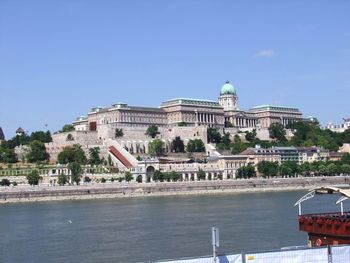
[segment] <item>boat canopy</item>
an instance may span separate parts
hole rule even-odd
[[[316,194],[337,194],[337,193],[345,197],[350,198],[350,190],[349,188],[345,189],[336,187],[328,186],[326,187],[321,187],[313,189],[310,191],[315,191]]]
[[[341,206],[341,212],[343,215],[343,201],[344,201],[350,198],[350,188],[342,188],[330,186],[323,186],[325,187],[320,187],[312,189],[306,194],[299,199],[295,204],[294,206],[298,206],[299,208],[299,215],[301,215],[301,203],[302,203],[307,200],[312,198],[317,194],[340,194],[341,196],[336,202],[336,204],[340,204]]]

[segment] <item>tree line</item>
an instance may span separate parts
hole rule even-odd
[[[222,136],[217,128],[208,128],[207,132],[208,142],[215,143],[218,149],[225,150],[229,150],[233,154],[238,154],[250,147],[254,147],[255,145],[259,145],[263,148],[269,148],[273,146],[286,146],[305,147],[318,146],[331,151],[338,151],[341,146],[345,143],[350,143],[350,128],[341,133],[332,132],[330,129],[322,129],[317,121],[309,122],[299,121],[301,122],[290,123],[285,127],[279,123],[272,123],[268,129],[271,141],[260,140],[257,136],[257,131],[253,130],[249,132],[240,133],[240,137],[237,133],[231,141],[230,134],[225,132]],[[286,129],[291,129],[293,136],[289,141],[286,136]],[[241,137],[244,137],[245,141],[242,141]]]
[[[50,158],[46,151],[44,143],[52,142],[52,139],[50,131],[36,131],[28,135],[25,133],[15,136],[11,139],[4,141],[0,144],[0,163],[16,163],[18,160],[14,149],[18,146],[24,145],[28,146],[28,152],[23,156],[27,162],[31,163],[40,162],[45,162]]]
[[[334,176],[343,174],[350,175],[350,153],[345,153],[340,161],[329,161],[325,162],[321,161],[309,163],[305,163],[299,164],[297,162],[289,161],[283,162],[280,164],[276,162],[262,161],[258,163],[256,169],[251,165],[245,166],[238,169],[236,177],[239,178],[249,178],[256,177],[258,171],[261,176],[265,178],[270,177],[285,176],[292,177],[300,175],[307,177],[308,176]]]

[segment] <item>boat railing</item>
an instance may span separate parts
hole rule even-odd
[[[299,216],[299,220],[301,218],[312,218],[310,219],[316,218],[335,219],[349,219],[350,221],[350,212],[329,212],[327,213],[322,213],[304,214]]]

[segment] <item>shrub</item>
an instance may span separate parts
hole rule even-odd
[[[0,185],[3,186],[10,186],[11,183],[10,182],[8,179],[3,179],[0,181]]]
[[[30,174],[27,175],[27,179],[29,184],[32,185],[38,185],[40,178],[41,178],[37,170],[33,170]]]
[[[122,182],[125,178],[123,177],[119,177],[118,180],[118,182]]]
[[[91,182],[91,177],[90,179],[87,175],[86,177],[85,175],[84,182],[88,183]]]

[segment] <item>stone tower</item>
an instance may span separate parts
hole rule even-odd
[[[222,86],[220,93],[219,100],[220,105],[224,108],[225,111],[230,110],[238,110],[238,98],[234,87],[229,81],[225,81],[227,82]]]

